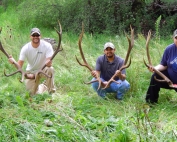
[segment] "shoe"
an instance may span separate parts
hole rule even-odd
[[[146,103],[151,104],[157,104],[159,102],[155,101],[151,101],[150,99],[145,99],[146,101]]]
[[[123,94],[122,93],[119,93],[116,95],[116,99],[121,100],[123,99]]]
[[[103,92],[101,94],[97,94],[101,97],[104,98],[106,97],[106,94]]]
[[[124,98],[120,97],[117,97],[118,100],[122,100]]]
[[[49,91],[49,94],[52,94],[56,92],[56,89],[51,89],[53,90]]]
[[[157,102],[156,102],[149,100],[146,99],[146,104],[150,106],[151,108],[157,105],[159,103]]]
[[[38,87],[37,95],[38,94],[42,94],[48,90],[47,86],[43,84],[40,84]]]

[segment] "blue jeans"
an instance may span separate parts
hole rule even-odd
[[[130,89],[130,85],[128,81],[124,80],[125,81],[119,80],[116,81],[120,83],[118,84],[114,82],[112,82],[108,88],[104,89],[100,88],[99,90],[98,88],[98,84],[99,86],[98,82],[96,82],[92,83],[92,86],[93,88],[97,93],[100,97],[105,98],[107,92],[108,93],[116,93],[116,95],[117,99],[121,100],[124,94]],[[105,80],[101,78],[101,79],[104,83]],[[96,79],[94,78],[93,78],[92,81]]]

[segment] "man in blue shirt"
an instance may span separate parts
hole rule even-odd
[[[161,72],[173,82],[173,84],[177,84],[177,29],[176,29],[173,34],[173,43],[167,46],[162,57],[160,64],[154,67],[155,69],[160,71]],[[146,98],[145,98],[147,103],[157,103],[158,101],[160,88],[170,89],[174,89],[177,93],[177,89],[169,87],[168,83],[156,81],[154,78],[155,76],[158,79],[162,79],[158,74],[154,73],[151,78],[150,84],[148,90],[146,94]],[[149,68],[150,71],[153,72],[153,68]]]
[[[91,73],[94,78],[93,77],[92,81],[99,76],[102,81],[104,85],[102,86],[103,88],[98,89],[99,83],[97,82],[92,83],[93,90],[94,89],[97,93],[98,95],[104,98],[105,98],[107,92],[108,93],[116,93],[116,98],[120,100],[122,100],[123,95],[129,90],[130,86],[130,85],[126,79],[126,73],[124,68],[121,72],[119,69],[123,66],[124,62],[124,60],[118,56],[115,55],[115,47],[112,42],[107,42],[104,46],[104,55],[98,57],[97,61],[96,62],[96,66],[95,71],[91,71],[93,72]],[[108,88],[104,89],[103,89],[111,78],[116,72],[117,77],[113,78],[119,83],[112,82]]]

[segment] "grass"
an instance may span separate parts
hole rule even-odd
[[[176,92],[162,89],[160,93],[159,104],[155,106],[151,107],[144,103],[145,94],[150,80],[151,74],[147,69],[143,63],[143,57],[146,61],[145,46],[145,37],[136,33],[135,44],[131,54],[132,60],[132,64],[127,70],[127,79],[131,85],[131,89],[125,96],[124,100],[118,101],[114,98],[114,94],[108,94],[108,100],[100,99],[90,86],[83,83],[91,80],[91,75],[87,68],[79,66],[75,58],[75,54],[81,60],[80,54],[78,48],[78,39],[79,33],[75,34],[65,32],[63,28],[62,46],[64,50],[55,57],[53,63],[55,70],[55,83],[57,88],[57,92],[51,96],[47,94],[31,96],[26,92],[24,83],[19,83],[20,73],[10,77],[3,76],[4,68],[8,74],[16,70],[8,61],[4,54],[0,51],[0,73],[0,135],[0,141],[5,142],[29,141],[42,142],[46,141],[77,142],[83,141],[86,142],[132,142],[140,141],[165,142],[175,142],[177,138],[176,128],[177,124],[176,118],[177,114],[175,110],[177,101]],[[105,42],[110,41],[114,43],[116,47],[116,54],[124,58],[128,47],[128,43],[125,35],[90,35],[86,33],[83,38],[82,46],[86,59],[92,68],[94,68],[97,57],[103,53],[103,46]],[[16,28],[16,24],[18,24],[18,20],[12,23],[11,16],[7,19],[5,18],[10,13],[5,13],[1,18],[3,22],[2,26],[3,28],[0,39],[4,47],[8,53],[13,55],[17,61],[21,47],[29,40],[29,33],[30,27]],[[160,39],[157,41],[155,38],[150,41],[150,52],[153,64],[155,65],[159,63],[165,47],[173,41]],[[44,37],[49,37],[58,39],[56,32],[41,28]],[[49,120],[54,124],[49,127],[45,124],[45,120]],[[8,27],[6,26],[8,22]]]

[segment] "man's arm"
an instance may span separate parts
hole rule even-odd
[[[52,62],[51,57],[50,57],[46,59],[46,63],[45,63],[47,67],[51,67],[52,66]]]
[[[167,66],[164,66],[160,64],[156,66],[155,65],[155,69],[159,70],[160,71],[166,70],[167,68]]]
[[[121,72],[122,71],[118,70],[117,69],[116,74],[119,78],[120,80],[124,81],[126,79],[126,75],[121,73]]]
[[[154,68],[159,71],[162,71],[167,69],[167,66],[164,66],[160,64],[154,67]],[[149,71],[153,72],[153,67],[149,67],[149,69],[148,67]]]
[[[120,74],[122,75],[118,78],[123,81],[126,79],[126,75],[124,74]]]
[[[99,76],[100,76],[100,71],[93,70],[91,73],[92,76],[96,78]]]
[[[19,64],[21,68],[22,68],[22,67],[24,63],[24,61],[20,60],[17,62]]]
[[[20,60],[17,62],[15,60],[13,57],[13,56],[10,55],[10,58],[8,60],[12,65],[13,63],[17,69],[19,65],[21,68],[22,68],[24,61]],[[14,64],[15,62],[17,64]]]

